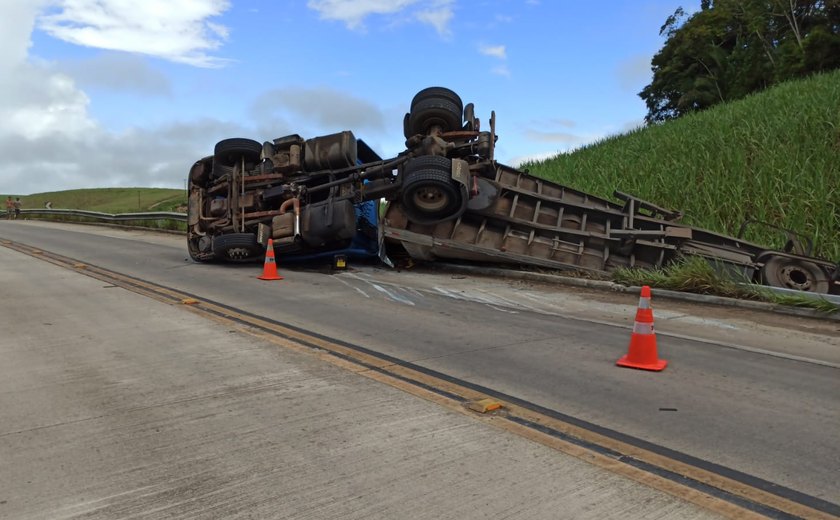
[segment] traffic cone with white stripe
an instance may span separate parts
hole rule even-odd
[[[263,274],[257,278],[261,280],[283,280],[283,277],[278,274],[273,245],[273,240],[269,238],[266,253]]]
[[[662,371],[666,366],[668,361],[658,358],[656,339],[654,328],[653,312],[650,303],[651,295],[649,286],[643,286],[629,346],[628,353],[617,361],[618,366],[654,371]]]

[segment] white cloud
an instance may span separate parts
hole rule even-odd
[[[438,0],[426,9],[417,12],[415,16],[418,21],[432,25],[441,37],[446,37],[450,36],[449,24],[454,15],[452,7],[453,1],[449,0]]]
[[[87,114],[88,97],[75,87],[73,80],[68,75],[51,73],[42,66],[30,64],[27,60],[28,50],[31,45],[30,37],[38,12],[46,3],[37,1],[32,3],[18,2],[4,6],[3,15],[0,19],[0,90],[3,94],[0,98],[0,140],[5,140],[13,136],[21,136],[28,139],[37,139],[47,136],[63,138],[90,130],[94,125]]]
[[[0,193],[24,194],[65,189],[92,187],[140,186],[181,187],[191,162],[210,153],[215,141],[234,135],[253,135],[242,127],[210,119],[184,123],[171,123],[155,128],[132,128],[122,133],[108,132],[88,112],[89,98],[69,76],[43,67],[24,63],[15,67],[0,69],[0,90],[5,94],[0,101],[0,157],[14,158],[0,163]]]
[[[317,11],[322,19],[339,21],[344,22],[349,29],[359,29],[363,28],[364,19],[371,15],[384,15],[397,13],[417,2],[419,0],[309,0],[307,6],[311,9]]]
[[[169,87],[168,78],[149,66],[144,57],[115,53],[105,53],[83,60],[49,63],[29,57],[30,38],[39,11],[35,5],[28,8],[8,9],[0,20],[0,118],[0,156],[9,159],[0,163],[0,194],[21,194],[90,187],[145,186],[182,187],[189,168],[194,160],[212,153],[214,143],[227,137],[252,136],[256,139],[269,139],[294,131],[311,133],[308,137],[349,128],[370,130],[369,135],[384,135],[385,118],[381,110],[365,100],[328,88],[312,89],[288,88],[267,93],[255,102],[253,128],[209,118],[189,121],[175,121],[149,128],[130,127],[122,132],[111,132],[92,116],[89,109],[90,100],[81,85],[125,89],[130,87],[118,77],[125,74],[144,93],[165,93]],[[298,122],[305,118],[309,126],[302,129]]]
[[[2,6],[2,16],[0,16],[0,71],[5,71],[9,68],[25,61],[31,44],[30,37],[34,24],[34,20],[37,13],[45,4],[47,0],[34,0],[30,2],[22,1],[4,2]]]
[[[191,162],[209,153],[217,140],[234,135],[250,135],[242,127],[209,119],[185,123],[171,123],[157,128],[143,129],[134,128],[122,133],[107,132],[88,112],[89,98],[70,75],[41,62],[34,64],[28,54],[31,33],[39,10],[44,4],[32,3],[23,8],[19,5],[4,9],[0,24],[0,110],[0,156],[8,159],[0,162],[0,193],[22,194],[83,187],[142,186],[181,187]]]
[[[95,125],[85,134],[69,135],[62,139],[46,136],[32,139],[21,135],[4,135],[0,142],[0,156],[19,158],[0,165],[0,193],[26,194],[67,189],[98,187],[182,187],[190,166],[196,160],[211,153],[215,142],[228,136],[248,135],[247,130],[235,125],[209,119],[185,123],[173,123],[150,129],[133,129],[121,134],[110,133]]]
[[[507,58],[506,45],[490,45],[482,44],[478,46],[478,52],[483,55],[496,59],[502,62],[505,62]],[[501,63],[492,67],[490,71],[492,74],[505,77],[510,77],[511,73],[506,63]]]
[[[454,15],[452,7],[455,0],[434,0],[430,2],[417,0],[309,0],[307,6],[318,13],[322,19],[343,22],[350,30],[365,30],[365,19],[371,16],[393,16],[407,13],[411,19],[431,25],[443,37],[450,35],[449,24]],[[419,9],[411,10],[416,5]]]
[[[56,138],[65,139],[85,134],[96,126],[87,114],[88,98],[82,91],[78,90],[70,77],[63,74],[56,74],[37,66],[24,63],[0,69],[0,91],[4,92],[0,106],[0,137],[5,138],[16,135],[29,139]]]
[[[225,60],[207,54],[218,49],[228,36],[227,28],[209,20],[224,12],[229,6],[228,0],[57,0],[57,5],[47,10],[38,21],[39,28],[54,37],[80,46],[145,54],[176,62],[205,67],[221,66]]]
[[[498,45],[494,46],[486,45],[479,45],[479,52],[484,55],[494,57],[502,60],[506,59],[506,45]]]

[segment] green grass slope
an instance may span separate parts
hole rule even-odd
[[[51,200],[53,209],[76,209],[112,213],[122,213],[156,211],[175,211],[183,208],[186,204],[185,190],[158,188],[98,188],[96,189],[84,189],[39,193],[21,197],[23,208],[28,209],[44,208],[46,202]]]
[[[630,193],[656,204],[686,212],[685,223],[733,235],[747,217],[798,231],[815,239],[815,254],[840,262],[840,70],[804,80],[786,83],[744,99],[660,125],[638,129],[547,160],[523,165],[534,174],[610,199],[614,190]],[[752,227],[744,238],[762,244],[779,247],[785,242],[777,231]]]

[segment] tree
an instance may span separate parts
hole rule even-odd
[[[655,123],[707,108],[719,103],[740,98],[778,82],[816,72],[840,68],[840,0],[702,0],[700,10],[689,16],[679,7],[660,29],[660,35],[665,37],[665,43],[652,60],[653,80],[638,95],[647,103],[647,123]]]

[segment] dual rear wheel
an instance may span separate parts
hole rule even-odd
[[[417,93],[412,100],[409,113],[406,114],[404,121],[404,134],[406,139],[418,134],[426,135],[436,128],[441,132],[448,132],[461,129],[464,109],[462,100],[454,91],[441,87],[429,87]]]
[[[468,198],[465,187],[452,179],[451,171],[452,167],[451,160],[445,157],[437,156],[421,156],[408,161],[403,172],[404,177],[401,198],[402,207],[408,219],[417,224],[434,224],[456,218],[462,215],[466,209],[466,205]]]

